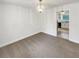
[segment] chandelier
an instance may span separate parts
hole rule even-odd
[[[44,9],[44,5],[42,3],[43,0],[39,0],[39,2],[37,8],[40,13],[42,13]]]

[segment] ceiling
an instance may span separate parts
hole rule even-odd
[[[36,6],[34,5],[38,4],[38,0],[0,0],[1,3],[6,3],[17,4],[27,6]],[[51,6],[55,6],[63,4],[73,3],[74,2],[78,2],[79,0],[43,0],[43,4],[46,5]]]

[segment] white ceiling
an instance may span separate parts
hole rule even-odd
[[[7,3],[16,4],[28,6],[36,6],[34,5],[38,4],[38,0],[0,0],[1,3]],[[55,6],[63,4],[73,3],[74,2],[78,2],[79,0],[43,0],[43,3],[44,5]]]

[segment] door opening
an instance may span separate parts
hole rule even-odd
[[[57,36],[62,38],[69,39],[69,10],[64,10],[66,11],[61,11],[57,12]]]

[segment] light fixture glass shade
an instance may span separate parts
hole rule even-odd
[[[37,8],[37,9],[39,12],[43,12],[44,8],[44,6],[39,4]]]
[[[65,11],[61,11],[61,14],[65,14]]]

